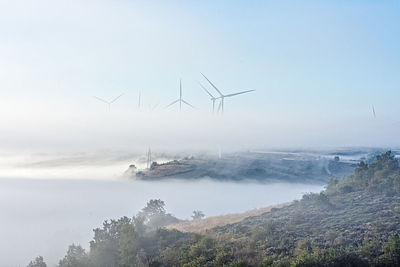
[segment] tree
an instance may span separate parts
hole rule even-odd
[[[147,201],[146,207],[143,208],[141,213],[144,215],[148,218],[155,215],[164,214],[166,213],[165,206],[165,202],[159,199],[153,199],[148,202]]]
[[[165,202],[159,199],[153,199],[146,203],[146,206],[139,212],[134,220],[136,225],[136,221],[141,221],[143,226],[145,226],[146,230],[154,230],[165,226],[170,224],[177,223],[179,220],[171,214],[167,214],[165,208]],[[138,229],[141,227],[137,227]]]
[[[27,267],[47,267],[47,265],[44,261],[43,257],[41,256],[39,256],[34,259],[36,260],[31,261],[28,265]]]
[[[102,230],[101,228],[94,229],[94,237],[90,244],[90,253],[92,261],[95,266],[117,266],[120,252],[119,249],[121,241],[121,237],[125,235],[128,232],[134,231],[132,221],[127,217],[123,217],[117,220],[104,221]]]
[[[59,267],[84,267],[88,266],[88,257],[85,251],[80,245],[76,245],[72,244],[68,249],[67,253],[64,257],[59,263]]]
[[[196,210],[194,212],[193,210],[193,215],[191,216],[193,220],[197,220],[201,219],[205,217],[205,215],[202,211]]]

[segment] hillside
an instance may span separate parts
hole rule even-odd
[[[72,245],[65,256],[60,262],[60,267],[69,266],[400,266],[400,168],[396,159],[388,152],[376,157],[375,161],[368,165],[361,161],[354,173],[342,179],[331,179],[326,190],[318,194],[307,194],[300,200],[281,208],[274,208],[260,215],[248,217],[241,221],[215,227],[201,234],[189,233],[157,227],[158,223],[168,220],[173,224],[176,220],[166,213],[159,201],[151,201],[143,210],[144,217],[140,214],[131,219],[126,217],[104,223],[102,228],[95,229],[95,235],[90,244],[90,251],[86,252],[79,246]]]
[[[225,181],[229,180],[234,181],[249,180],[253,180],[261,182],[273,182],[314,183],[325,184],[331,177],[342,177],[351,173],[356,167],[359,160],[340,160],[339,157],[335,161],[333,155],[329,156],[318,154],[283,152],[265,153],[247,152],[245,153],[238,153],[228,154],[221,158],[217,158],[204,155],[200,155],[195,157],[189,157],[178,160],[174,160],[160,164],[154,161],[149,169],[140,170],[136,169],[135,165],[131,165],[125,173],[125,175],[133,179],[140,180],[158,180],[171,178],[178,179],[194,179],[207,178]]]

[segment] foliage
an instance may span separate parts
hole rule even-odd
[[[85,251],[80,245],[76,245],[72,244],[68,249],[66,256],[59,262],[59,267],[84,267],[88,265],[89,261],[88,255],[87,255]]]
[[[368,165],[362,160],[358,165],[354,173],[340,180],[331,180],[328,185],[327,189],[327,193],[333,194],[334,193],[339,193],[341,194],[364,190],[379,192],[384,192],[390,194],[396,194],[400,193],[400,170],[398,162],[391,153],[391,151],[386,151],[388,152],[376,156],[376,160]]]
[[[202,211],[196,210],[194,212],[193,210],[193,215],[191,216],[193,220],[197,220],[201,219],[205,217],[205,215]]]
[[[380,256],[380,260],[383,265],[388,266],[400,266],[400,239],[398,235],[396,236],[392,235],[394,236],[389,237],[388,241],[382,245],[382,253],[384,253]]]
[[[43,257],[41,256],[39,256],[37,257],[26,266],[29,267],[47,267],[47,265],[44,261]]]

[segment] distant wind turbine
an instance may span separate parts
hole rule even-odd
[[[111,101],[107,101],[98,97],[95,96],[93,97],[100,101],[105,103],[108,104],[109,110],[110,112],[111,108],[111,104],[112,104],[124,94],[122,94],[112,100]]]
[[[180,79],[180,94],[179,99],[176,100],[171,103],[164,108],[167,108],[179,102],[179,111],[181,111],[182,106],[182,102],[183,103],[193,108],[195,107],[186,101],[184,99],[183,101],[182,94],[182,83]]]
[[[140,109],[141,105],[141,91],[139,91],[138,104],[138,109]]]
[[[147,155],[147,169],[150,169],[151,167],[152,161],[151,150],[149,147]]]
[[[219,98],[221,99],[220,102],[218,109],[218,111],[220,111],[223,115],[224,109],[224,99],[230,97],[246,93],[251,92],[256,90],[251,90],[243,91],[236,93],[224,95],[203,73],[201,73],[202,75],[210,84],[219,94],[220,96]]]
[[[374,105],[372,105],[372,109],[374,117],[375,119],[376,117],[376,115]]]
[[[212,113],[214,113],[215,109],[215,101],[221,97],[215,97],[202,85],[199,81],[199,84],[205,91],[210,97],[210,98],[212,102]]]

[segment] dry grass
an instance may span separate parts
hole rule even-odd
[[[268,212],[273,208],[281,208],[289,205],[293,202],[288,202],[281,204],[267,207],[248,211],[243,213],[228,214],[219,216],[208,217],[200,220],[190,221],[184,221],[177,224],[170,225],[165,228],[170,229],[175,229],[183,232],[204,233],[208,230],[218,226],[222,226],[238,222],[248,217],[261,215],[262,214]]]

